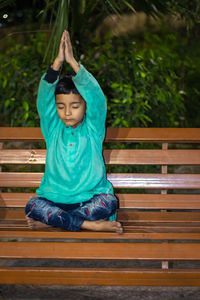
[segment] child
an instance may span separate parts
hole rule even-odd
[[[75,60],[68,31],[64,31],[61,38],[58,54],[55,60],[41,79],[38,92],[37,107],[41,123],[41,129],[47,145],[47,151],[45,171],[39,188],[36,191],[38,198],[31,198],[28,202],[25,209],[26,217],[30,228],[41,228],[47,226],[51,226],[73,231],[78,231],[82,229],[97,231],[113,231],[118,233],[122,233],[122,227],[120,223],[115,220],[117,204],[117,200],[113,193],[113,189],[111,183],[107,180],[106,175],[105,167],[102,155],[102,144],[105,136],[106,100],[104,95],[98,83],[92,75],[80,64]],[[64,60],[69,63],[76,74],[75,76],[66,76],[59,80],[58,77],[60,68]]]

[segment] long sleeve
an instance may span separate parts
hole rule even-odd
[[[86,102],[87,107],[86,112],[86,120],[87,126],[89,126],[103,141],[105,134],[105,124],[107,109],[107,104],[106,99],[102,90],[96,79],[93,76],[93,75],[86,70],[83,65],[80,64],[80,68],[78,72],[72,79],[77,88],[79,92]]]
[[[55,100],[55,89],[59,78],[58,78],[52,83],[46,82],[45,78],[47,74],[46,72],[41,78],[38,90],[37,103],[37,108],[40,118],[40,124],[43,135],[47,143],[48,139],[48,138],[51,134],[53,129],[55,128],[59,121],[60,120],[58,115],[57,112]]]
[[[52,68],[51,66],[51,64],[47,70],[47,72],[44,78],[48,83],[54,83],[57,79],[59,75],[60,70],[57,71]]]

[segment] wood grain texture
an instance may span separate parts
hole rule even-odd
[[[117,150],[104,150],[103,153],[105,164],[112,165],[200,165],[200,150],[193,150],[195,149],[187,150],[130,150]],[[38,149],[23,149],[19,150],[15,149],[11,150],[5,149],[0,151],[0,164],[17,164],[36,165],[45,164],[46,154],[46,150]]]
[[[200,194],[141,194],[121,194],[117,193],[115,194],[119,201],[119,207],[123,209],[125,208],[130,209],[189,209],[200,209]],[[31,197],[37,197],[37,193],[0,193],[0,207],[4,208],[15,207],[24,207]]]
[[[143,189],[147,188],[164,189],[200,189],[200,174],[148,174],[136,173],[138,174],[130,173],[113,173],[106,176],[111,182],[115,188],[139,188]]]
[[[106,133],[105,142],[176,142],[199,142],[200,128],[107,128]],[[42,135],[41,129],[39,127],[35,128],[31,127],[0,127],[0,141],[16,140],[23,141],[43,141],[44,139]]]
[[[183,232],[169,233],[149,232],[143,233],[145,232],[126,232],[121,235],[115,233],[109,232],[93,232],[87,231],[75,232],[65,231],[61,229],[57,229],[57,231],[48,231],[48,229],[42,231],[42,230],[35,231],[31,230],[27,227],[22,230],[16,228],[8,230],[0,229],[0,238],[11,239],[43,239],[41,240],[50,239],[54,239],[55,241],[59,241],[59,239],[71,240],[81,240],[81,241],[90,239],[99,240],[101,239],[106,240],[144,240],[148,241],[153,240],[159,240],[163,241],[174,240],[200,240],[200,233],[194,233],[188,232],[190,233]]]
[[[91,243],[85,242],[79,243],[47,242],[3,242],[2,240],[0,250],[0,258],[44,258],[51,259],[49,258],[64,259],[87,259],[91,260],[96,259],[115,259],[128,260],[130,259],[141,260],[200,260],[200,243],[125,243]]]
[[[123,222],[148,223],[162,223],[164,222],[179,223],[199,224],[200,220],[200,213],[199,211],[195,212],[186,212],[180,211],[176,212],[160,211],[121,211],[119,210],[117,214],[117,218],[118,220]],[[25,213],[24,209],[9,209],[3,210],[4,209],[0,210],[0,215],[1,225],[5,220],[7,223],[8,219],[14,223],[14,221],[25,221]]]
[[[200,271],[196,269],[191,269],[187,270],[181,269],[168,270],[150,269],[135,269],[121,268],[117,269],[111,268],[83,269],[62,268],[58,269],[54,268],[36,267],[15,267],[11,270],[8,268],[0,267],[0,284],[42,284],[75,285],[85,285],[89,286],[93,285],[118,286],[200,286]]]
[[[114,188],[139,188],[143,189],[147,188],[160,189],[200,189],[200,174],[159,174],[127,173],[112,173],[107,175],[108,180],[112,183]],[[39,173],[8,172],[2,172],[0,175],[0,187],[39,187],[44,173]]]

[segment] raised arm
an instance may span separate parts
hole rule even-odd
[[[62,64],[65,59],[65,55],[64,51],[65,47],[65,38],[66,34],[63,32],[60,43],[58,54],[53,63],[42,77],[40,81],[38,92],[37,101],[37,108],[40,118],[40,123],[42,132],[45,139],[47,141],[53,130],[60,120],[58,116],[55,101],[55,91],[57,83],[59,79],[59,71]]]
[[[71,43],[69,34],[66,30],[65,37],[65,58],[66,62],[70,64],[74,71],[75,71],[76,75],[72,78],[75,85],[81,95],[86,102],[86,120],[87,126],[95,132],[97,136],[99,136],[103,141],[105,134],[105,124],[107,109],[107,104],[106,99],[102,90],[96,79],[93,76],[93,75],[86,70],[83,65],[79,65],[77,61],[76,61],[74,57]]]
[[[86,120],[87,126],[95,132],[97,136],[99,136],[103,141],[105,134],[105,124],[107,109],[107,104],[106,99],[102,90],[96,79],[93,76],[93,75],[86,70],[83,65],[80,65],[80,68],[78,73],[72,78],[75,85],[79,92],[86,102],[87,107],[86,112]]]
[[[37,107],[38,113],[40,117],[40,124],[43,135],[47,143],[49,137],[59,121],[59,119],[56,108],[55,99],[55,90],[58,79],[57,79],[52,83],[49,82],[45,79],[48,75],[48,70],[42,77],[40,81],[38,92],[37,101]]]

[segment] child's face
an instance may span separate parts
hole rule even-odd
[[[68,126],[75,128],[82,122],[86,109],[86,104],[82,97],[78,94],[74,94],[70,93],[72,94],[57,94],[56,97],[56,105],[58,114],[61,120]]]

